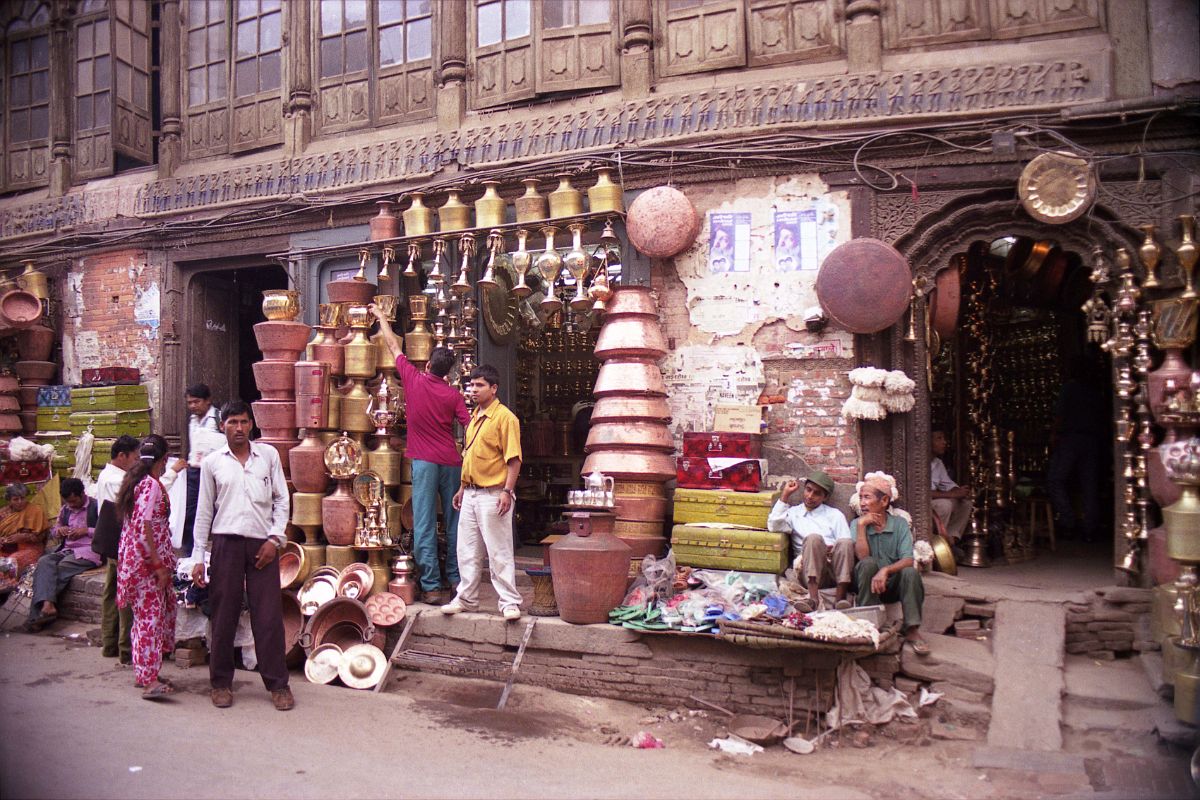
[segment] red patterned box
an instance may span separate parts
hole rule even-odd
[[[692,432],[683,434],[683,456],[691,458],[737,458],[758,459],[762,458],[762,436],[758,434],[719,432]]]
[[[685,457],[677,458],[677,487],[695,489],[719,489],[750,492],[757,492],[761,489],[763,474],[762,461],[755,459],[732,460],[728,458],[714,459]]]
[[[82,381],[84,386],[113,385],[136,385],[140,383],[140,372],[137,368],[121,367],[102,367],[100,368],[84,369],[82,373]]]

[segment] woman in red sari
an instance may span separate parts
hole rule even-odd
[[[142,688],[144,699],[159,699],[173,693],[173,684],[159,675],[164,653],[174,649],[176,605],[171,585],[176,565],[169,526],[169,500],[159,480],[166,464],[167,442],[159,435],[149,435],[142,443],[138,460],[128,471],[116,498],[116,510],[123,520],[119,548],[117,592],[117,606],[132,608],[134,620],[132,630],[132,654],[137,686]]]

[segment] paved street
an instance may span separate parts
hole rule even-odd
[[[285,714],[274,711],[255,674],[239,672],[233,709],[217,711],[207,700],[207,669],[180,670],[169,662],[163,671],[181,688],[176,700],[158,705],[140,700],[130,673],[77,639],[0,633],[0,716],[5,722],[0,744],[0,797],[181,797],[563,797],[872,798],[1125,797],[1130,793],[1110,784],[1095,791],[1087,776],[973,769],[971,761],[977,742],[931,741],[918,726],[900,726],[896,732],[917,735],[906,742],[880,734],[862,751],[849,745],[802,758],[777,747],[751,757],[719,755],[705,748],[708,740],[724,731],[719,721],[707,715],[569,695],[517,685],[506,713],[493,710],[501,687],[495,683],[401,672],[387,695],[312,685],[296,676],[297,709]],[[651,731],[667,742],[666,750],[634,750],[620,740],[642,729]],[[1155,762],[1131,762],[1131,776],[1155,769]],[[1102,743],[1110,754],[1123,755],[1119,741]]]

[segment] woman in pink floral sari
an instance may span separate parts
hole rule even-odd
[[[161,436],[150,435],[142,443],[138,460],[128,472],[118,493],[116,507],[123,520],[119,546],[117,600],[119,607],[132,607],[134,618],[132,633],[133,664],[136,682],[145,699],[159,699],[173,693],[173,684],[159,675],[164,654],[174,648],[176,605],[171,585],[176,565],[169,526],[169,500],[159,480],[166,463],[167,443]]]

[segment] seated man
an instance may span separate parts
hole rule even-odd
[[[34,571],[32,599],[28,619],[24,627],[27,632],[39,631],[55,619],[58,613],[55,603],[59,595],[76,575],[100,565],[101,557],[90,548],[98,515],[96,501],[87,497],[81,480],[73,478],[62,479],[60,488],[63,505],[52,533],[64,542],[57,551],[41,556]]]
[[[928,655],[929,647],[919,633],[924,593],[922,580],[914,566],[912,537],[908,521],[890,508],[894,495],[894,480],[882,473],[869,473],[860,485],[859,496],[861,514],[855,521],[856,534],[855,549],[859,561],[855,569],[857,604],[861,606],[898,601],[902,604],[905,639],[917,655]]]
[[[799,489],[799,481],[791,480],[784,486],[780,497],[769,514],[767,525],[769,531],[791,534],[793,552],[799,554],[794,563],[805,584],[814,610],[822,605],[818,589],[836,585],[835,602],[837,608],[849,608],[847,594],[851,583],[854,560],[854,541],[843,512],[824,503],[835,487],[832,479],[823,471],[813,471],[804,482],[802,505],[789,506],[790,497]]]
[[[947,469],[941,458],[946,452],[948,446],[947,437],[943,431],[934,430],[931,437],[932,458],[931,463],[931,494],[933,511],[945,526],[950,545],[956,544],[963,534],[970,521],[973,509],[970,488],[957,485],[950,477]]]

